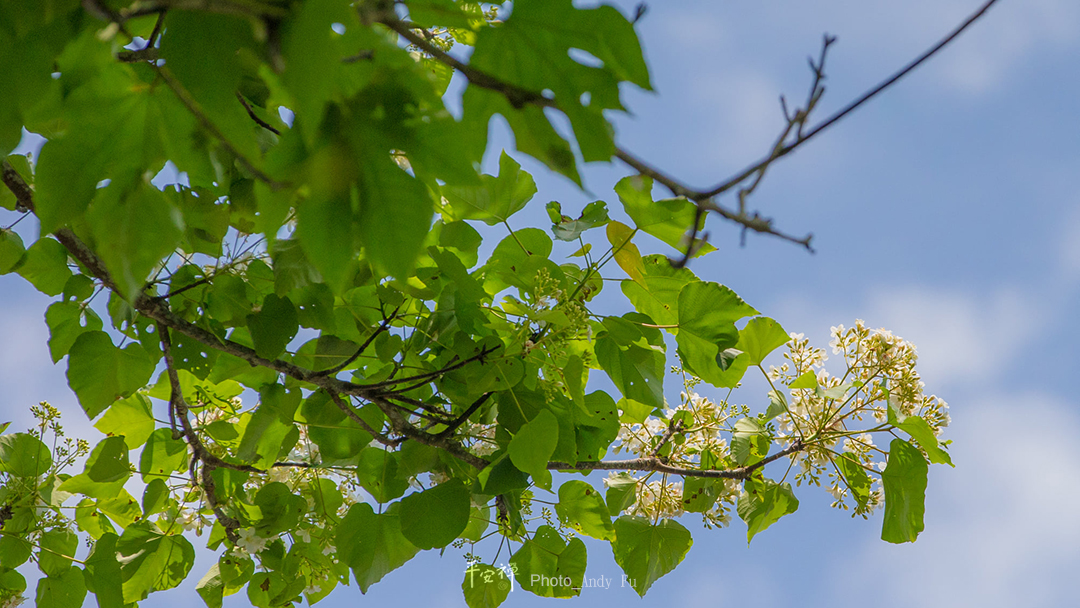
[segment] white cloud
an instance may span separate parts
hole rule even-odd
[[[883,327],[915,344],[919,354],[918,368],[929,389],[941,394],[942,387],[991,378],[1024,346],[1039,337],[1039,332],[1047,328],[1052,306],[1028,292],[1005,288],[989,294],[978,294],[957,290],[911,285],[895,287],[870,287],[860,302],[839,304],[832,302],[812,303],[799,299],[791,299],[775,307],[776,318],[784,320],[785,326],[805,333],[820,348],[828,343],[827,327],[839,324],[850,326],[856,318],[862,318],[870,328]]]
[[[918,287],[909,287],[896,290],[878,290],[869,297],[867,321],[875,326],[881,325],[915,343],[919,349],[919,369],[928,383],[947,383],[991,377],[1044,325],[1045,313],[1042,304],[1032,299],[1027,293],[1006,289],[987,296]]]
[[[1065,605],[1074,592],[1063,583],[1080,560],[1080,521],[1074,513],[1080,498],[1080,470],[1074,465],[1080,458],[1080,447],[1075,440],[1080,431],[1076,406],[1038,393],[983,398],[954,415],[957,424],[949,433],[956,441],[953,454],[957,469],[932,468],[928,493],[926,529],[914,545],[897,547],[877,542],[867,544],[839,569],[849,573],[844,582],[867,581],[872,587],[865,589],[883,606],[940,606],[1025,607]],[[861,591],[847,587],[845,593]]]
[[[1059,248],[1059,258],[1060,270],[1066,279],[1073,281],[1080,279],[1080,205],[1069,216],[1064,218],[1060,225],[1059,232],[1060,243]]]

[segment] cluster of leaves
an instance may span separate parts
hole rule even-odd
[[[798,506],[790,484],[764,477],[766,464],[802,458],[811,484],[828,463],[863,515],[877,503],[870,474],[883,481],[886,541],[911,541],[921,530],[927,463],[948,461],[936,438],[945,420],[936,401],[922,399],[913,370],[897,372],[889,341],[872,361],[856,355],[847,368],[864,372],[834,383],[802,363],[771,392],[763,413],[724,402],[707,407],[689,390],[698,382],[729,390],[791,337],[729,289],[639,250],[640,233],[700,257],[714,249],[696,238],[704,218],[695,200],[653,198],[653,179],[634,174],[615,187],[629,224],[612,220],[603,200],[587,205],[575,219],[549,203],[550,229],[512,227],[510,221],[537,193],[533,179],[506,153],[495,176],[479,173],[491,117],[500,114],[514,132],[517,149],[579,184],[580,162],[610,160],[617,152],[605,111],[621,110],[619,85],[650,86],[633,25],[612,7],[577,9],[569,0],[517,2],[508,18],[479,3],[426,0],[392,3],[333,0],[264,3],[211,0],[189,10],[170,9],[170,2],[7,2],[0,10],[0,63],[7,70],[0,100],[0,152],[11,152],[23,127],[48,139],[34,165],[17,155],[4,161],[2,206],[38,218],[41,236],[28,245],[11,229],[0,230],[0,274],[16,273],[56,301],[45,312],[52,360],[67,359],[67,379],[85,413],[107,437],[94,446],[42,443],[56,416],[44,409],[39,431],[0,436],[0,599],[13,602],[27,586],[15,568],[34,559],[45,576],[36,587],[39,606],[79,606],[90,591],[102,606],[124,606],[180,584],[193,566],[192,530],[221,556],[197,587],[210,608],[242,589],[256,607],[317,601],[353,576],[362,592],[423,550],[468,546],[468,560],[509,543],[512,574],[523,588],[546,597],[580,594],[587,557],[578,533],[610,543],[616,559],[639,594],[682,561],[692,543],[690,532],[672,518],[689,511],[722,525],[728,500],[755,535]],[[469,606],[497,606],[508,594],[504,570],[473,563],[462,587]],[[864,432],[894,435],[885,472],[873,471],[869,444],[838,449],[836,443]],[[664,386],[672,340],[687,383],[683,404],[668,411]],[[589,304],[614,279],[634,310],[620,316],[599,314]],[[576,478],[556,487],[551,472],[636,471],[611,477],[606,491]],[[675,508],[654,495],[652,476],[688,479]],[[448,112],[443,96],[454,69],[467,78],[459,119]],[[169,161],[184,178],[162,189],[150,181]],[[869,428],[850,428],[864,413],[881,411],[887,418]],[[468,65],[446,52],[461,43],[474,47]],[[553,513],[534,500],[540,491],[558,494]],[[617,395],[587,388],[596,376],[609,380]],[[89,537],[90,553],[77,560],[77,530]],[[483,239],[504,228],[508,232],[487,255]],[[62,471],[87,452],[83,473]],[[623,446],[638,458],[604,459]]]

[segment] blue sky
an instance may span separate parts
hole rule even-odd
[[[1080,445],[1080,415],[1074,385],[1080,302],[1080,121],[1075,110],[1080,93],[1080,4],[1066,0],[1003,0],[973,29],[928,65],[773,169],[750,203],[788,233],[814,232],[816,255],[778,240],[751,235],[740,248],[737,231],[714,218],[708,223],[717,252],[694,263],[697,274],[729,285],[755,307],[824,347],[830,326],[863,318],[873,327],[884,326],[917,344],[926,388],[951,403],[954,469],[933,466],[927,496],[926,530],[915,545],[894,546],[879,541],[880,515],[865,522],[828,508],[829,494],[813,488],[800,491],[801,508],[746,545],[743,524],[708,532],[685,516],[696,543],[679,569],[658,581],[643,600],[618,585],[620,572],[605,544],[591,543],[588,576],[614,578],[611,590],[586,589],[575,604],[613,606],[629,600],[640,606],[857,606],[1062,606],[1075,594],[1068,582],[1080,563]],[[810,80],[805,57],[818,52],[822,33],[836,34],[819,118],[844,104],[932,44],[981,3],[974,0],[912,0],[904,3],[824,1],[793,3],[652,2],[639,27],[656,92],[625,91],[633,116],[617,119],[620,144],[692,185],[709,186],[761,156],[782,125],[778,94],[801,101]],[[64,410],[69,431],[96,437],[66,386],[63,364],[52,366],[46,349],[45,297],[17,278],[0,280],[0,417],[27,426],[26,407],[45,398]],[[352,606],[359,602],[461,607],[462,560],[449,551],[442,557],[429,551],[375,585],[361,601],[355,587],[341,589],[323,602],[327,606]],[[588,167],[585,194],[521,157],[541,190],[519,225],[542,218],[542,203],[558,199],[567,214],[600,197],[619,207],[610,187],[629,170],[619,165]],[[185,587],[153,598],[163,605],[202,605],[191,588],[210,562],[201,560]],[[506,606],[553,605],[517,590]],[[750,391],[744,401],[764,398]]]

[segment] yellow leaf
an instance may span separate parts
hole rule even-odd
[[[631,241],[636,230],[616,221],[612,221],[607,224],[606,230],[608,239],[614,249],[614,259],[630,278],[647,290],[647,285],[644,280],[644,274],[645,270],[641,255],[637,247]]]

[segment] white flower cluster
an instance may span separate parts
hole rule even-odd
[[[238,539],[234,548],[234,552],[240,555],[254,555],[264,550],[268,543],[276,539],[277,535],[266,538],[260,537],[254,529],[250,528],[243,528],[238,531]]]
[[[675,407],[666,407],[663,418],[650,417],[638,424],[622,424],[614,448],[615,453],[628,452],[640,457],[653,457],[661,450],[666,461],[674,466],[693,468],[701,465],[704,457],[712,464],[718,464],[730,458],[729,442],[722,435],[730,432],[730,420],[741,412],[731,407],[724,401],[717,403],[691,390],[692,383],[688,383],[688,388],[680,395],[681,403]],[[626,512],[653,519],[678,517],[685,512],[683,481],[669,481],[666,474],[658,480],[649,478],[656,474],[652,473],[636,479],[635,502]],[[702,514],[706,527],[723,527],[731,521],[730,508],[738,494],[741,483],[737,480],[726,480],[716,502]],[[621,476],[613,474],[608,478],[613,480]]]
[[[727,422],[734,414],[725,402],[718,404],[694,392],[682,392],[680,404],[674,408],[667,407],[663,419],[649,417],[641,424],[621,424],[613,451],[617,453],[629,452],[641,457],[650,457],[666,438],[670,451],[665,457],[674,465],[691,466],[700,462],[701,455],[707,452],[718,461],[727,457],[729,452],[728,443],[720,434],[727,431]]]
[[[652,519],[677,517],[684,514],[682,482],[654,481],[641,480],[637,483],[636,492],[636,501],[627,512],[632,515],[640,515]]]
[[[475,455],[483,457],[492,454],[498,449],[498,445],[495,440],[496,425],[490,424],[479,424],[470,422],[466,424],[464,436],[468,438],[466,449]]]
[[[833,355],[842,355],[846,368],[842,376],[832,376],[823,368],[827,357],[824,350],[810,346],[803,334],[791,334],[784,365],[770,368],[768,375],[770,382],[790,385],[808,373],[812,373],[817,388],[791,388],[791,402],[785,404],[785,411],[777,417],[778,439],[787,446],[799,439],[807,444],[807,450],[791,457],[799,462],[800,468],[795,481],[821,485],[821,476],[828,476],[826,488],[835,498],[834,507],[847,508],[845,501],[852,493],[847,481],[835,466],[829,467],[841,453],[850,455],[870,475],[873,482],[867,504],[856,506],[855,514],[865,515],[884,504],[879,472],[885,468],[883,463],[873,466],[888,453],[875,445],[870,432],[887,430],[889,406],[896,409],[899,417],[916,416],[923,418],[937,436],[950,424],[947,404],[933,395],[924,395],[925,386],[915,368],[918,358],[916,346],[885,329],[870,330],[862,320],[857,320],[854,327],[846,328],[842,325],[831,328]],[[868,429],[859,423],[868,418],[876,425]]]

